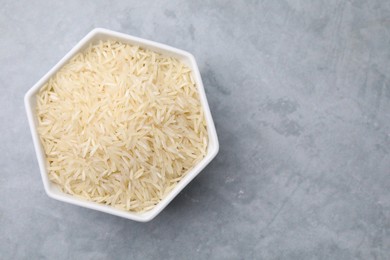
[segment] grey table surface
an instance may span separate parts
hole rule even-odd
[[[2,152],[0,162],[0,259],[333,259],[390,259],[390,2],[377,0],[321,1],[138,1],[39,1],[0,1],[0,40],[1,136]],[[198,62],[219,136],[221,153],[153,222],[140,223],[51,200],[44,192],[23,105],[23,97],[26,91],[87,33],[95,27],[102,27],[161,42],[193,53]]]

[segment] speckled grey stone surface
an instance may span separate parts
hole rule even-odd
[[[0,34],[1,140],[2,150],[0,165],[0,259],[300,259],[390,259],[390,2],[385,0],[315,1],[166,1],[40,1],[0,1]],[[23,94],[77,42],[94,27],[103,27],[165,43],[194,53],[199,65],[220,140],[220,154],[154,221],[143,224],[59,202],[48,198],[44,192],[23,105]]]

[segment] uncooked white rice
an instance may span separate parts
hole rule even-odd
[[[46,156],[50,180],[55,183],[65,192],[89,200],[136,212],[143,212],[151,209],[166,196],[194,165],[205,157],[208,141],[207,128],[197,89],[189,68],[177,59],[165,56],[152,51],[114,41],[101,41],[78,54],[59,70],[37,94],[37,105],[38,131]]]

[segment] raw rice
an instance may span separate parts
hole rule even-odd
[[[208,146],[207,128],[197,89],[191,74],[191,70],[177,59],[165,56],[152,51],[114,41],[101,41],[75,56],[56,73],[37,94],[37,106],[38,132],[46,155],[49,178],[65,192],[87,200],[110,205],[127,211],[140,212],[150,210],[169,193],[188,171],[204,158]]]

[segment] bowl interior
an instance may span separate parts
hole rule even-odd
[[[28,118],[42,178],[46,192],[51,197],[58,200],[108,213],[138,221],[149,221],[157,215],[217,154],[219,146],[214,124],[209,108],[200,74],[195,60],[192,55],[184,51],[161,44],[104,29],[95,29],[85,37],[39,81],[28,91],[25,97],[25,101]],[[49,180],[46,168],[46,163],[45,154],[38,135],[37,130],[38,123],[36,117],[36,95],[41,87],[66,63],[77,53],[86,49],[91,43],[94,44],[101,40],[110,40],[108,39],[135,45],[158,52],[165,55],[175,57],[191,68],[199,93],[201,104],[203,108],[207,124],[209,141],[207,153],[204,159],[191,170],[186,175],[167,196],[152,209],[144,213],[134,213],[117,209],[111,206],[103,205],[98,203],[87,201],[65,193],[60,190],[58,186]]]

